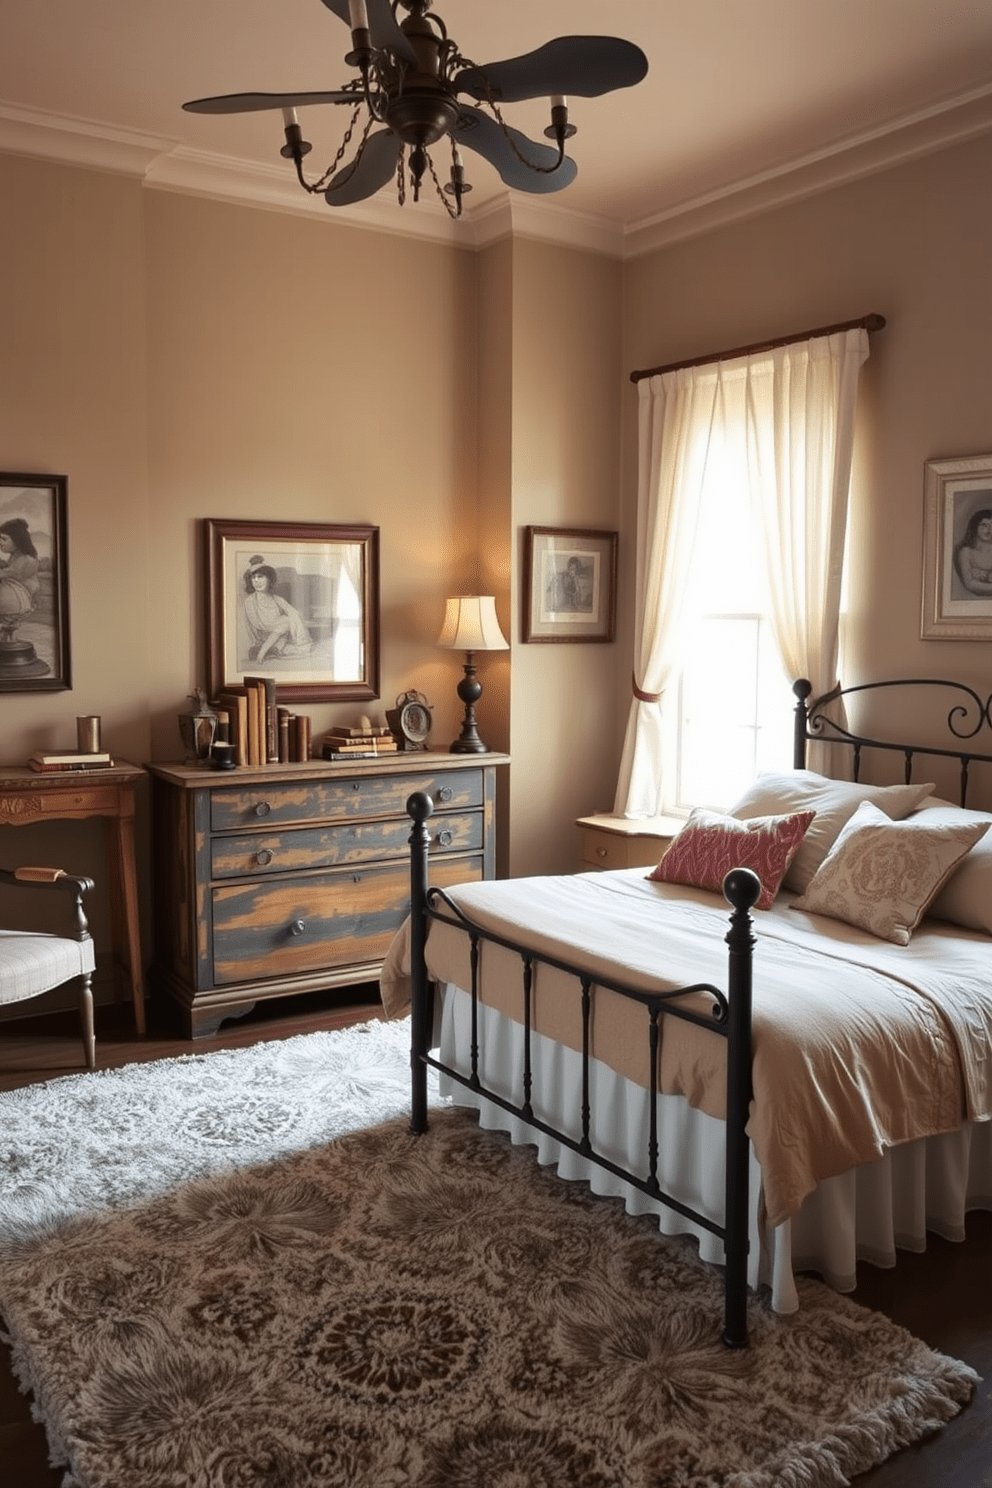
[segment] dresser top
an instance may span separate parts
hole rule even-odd
[[[323,759],[238,767],[226,770],[173,763],[149,763],[146,768],[151,774],[184,788],[270,783],[274,781],[315,780],[333,780],[365,775],[382,776],[499,766],[510,763],[510,756],[492,751],[479,754],[456,754],[438,751],[399,751],[375,758],[358,758],[345,761],[328,761]]]

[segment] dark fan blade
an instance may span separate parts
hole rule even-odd
[[[477,152],[493,165],[507,186],[534,194],[549,194],[562,189],[573,181],[578,173],[575,162],[566,156],[557,170],[549,173],[539,173],[531,170],[518,159],[501,127],[489,115],[470,107],[461,107],[456,142]],[[521,154],[535,165],[547,168],[555,163],[558,154],[557,150],[533,141],[516,129],[509,129],[505,132],[510,135]]]
[[[647,58],[638,47],[624,40],[610,37],[576,36],[558,38],[525,55],[484,66],[464,69],[452,80],[456,91],[465,92],[483,101],[491,94],[499,101],[513,102],[535,97],[557,95],[596,96],[635,84],[642,80],[648,69]]]
[[[371,41],[374,47],[390,50],[412,63],[416,62],[416,55],[412,46],[398,25],[389,0],[365,0]],[[323,0],[324,5],[350,26],[349,0]]]
[[[226,114],[290,108],[313,104],[358,104],[361,100],[361,94],[353,91],[337,91],[333,92],[300,92],[280,94],[258,93],[233,94],[195,100],[182,104],[183,109],[192,113],[207,114]]]
[[[395,173],[402,141],[388,129],[369,135],[356,165],[350,165],[335,174],[325,192],[325,199],[331,207],[352,204],[372,195],[387,183]]]

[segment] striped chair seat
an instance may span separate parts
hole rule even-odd
[[[89,938],[81,942],[48,934],[0,929],[0,1004],[13,1003],[43,994],[77,977],[92,973],[96,967],[93,941]]]

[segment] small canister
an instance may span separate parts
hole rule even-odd
[[[98,715],[77,717],[77,746],[79,751],[85,753],[98,753],[101,749],[101,719]]]

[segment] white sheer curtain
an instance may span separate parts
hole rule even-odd
[[[614,807],[615,813],[634,817],[656,815],[660,808],[662,741],[658,701],[679,661],[679,637],[717,392],[716,367],[685,368],[641,380],[638,384],[639,470],[635,635],[632,700]]]
[[[859,370],[868,355],[868,332],[861,327],[755,354],[645,378],[639,382],[639,489],[634,691],[614,806],[616,813],[636,818],[658,812],[662,786],[661,718],[657,702],[678,665],[685,596],[710,441],[715,436],[737,454],[763,544],[770,595],[770,620],[787,675],[809,677],[815,699],[836,683],[842,574]]]
[[[848,331],[774,349],[749,365],[746,383],[746,443],[751,501],[763,542],[770,597],[770,620],[786,674],[811,680],[815,700],[837,684],[840,604],[859,372],[869,353],[868,331],[860,327]],[[823,765],[822,746],[812,746],[810,763]]]

